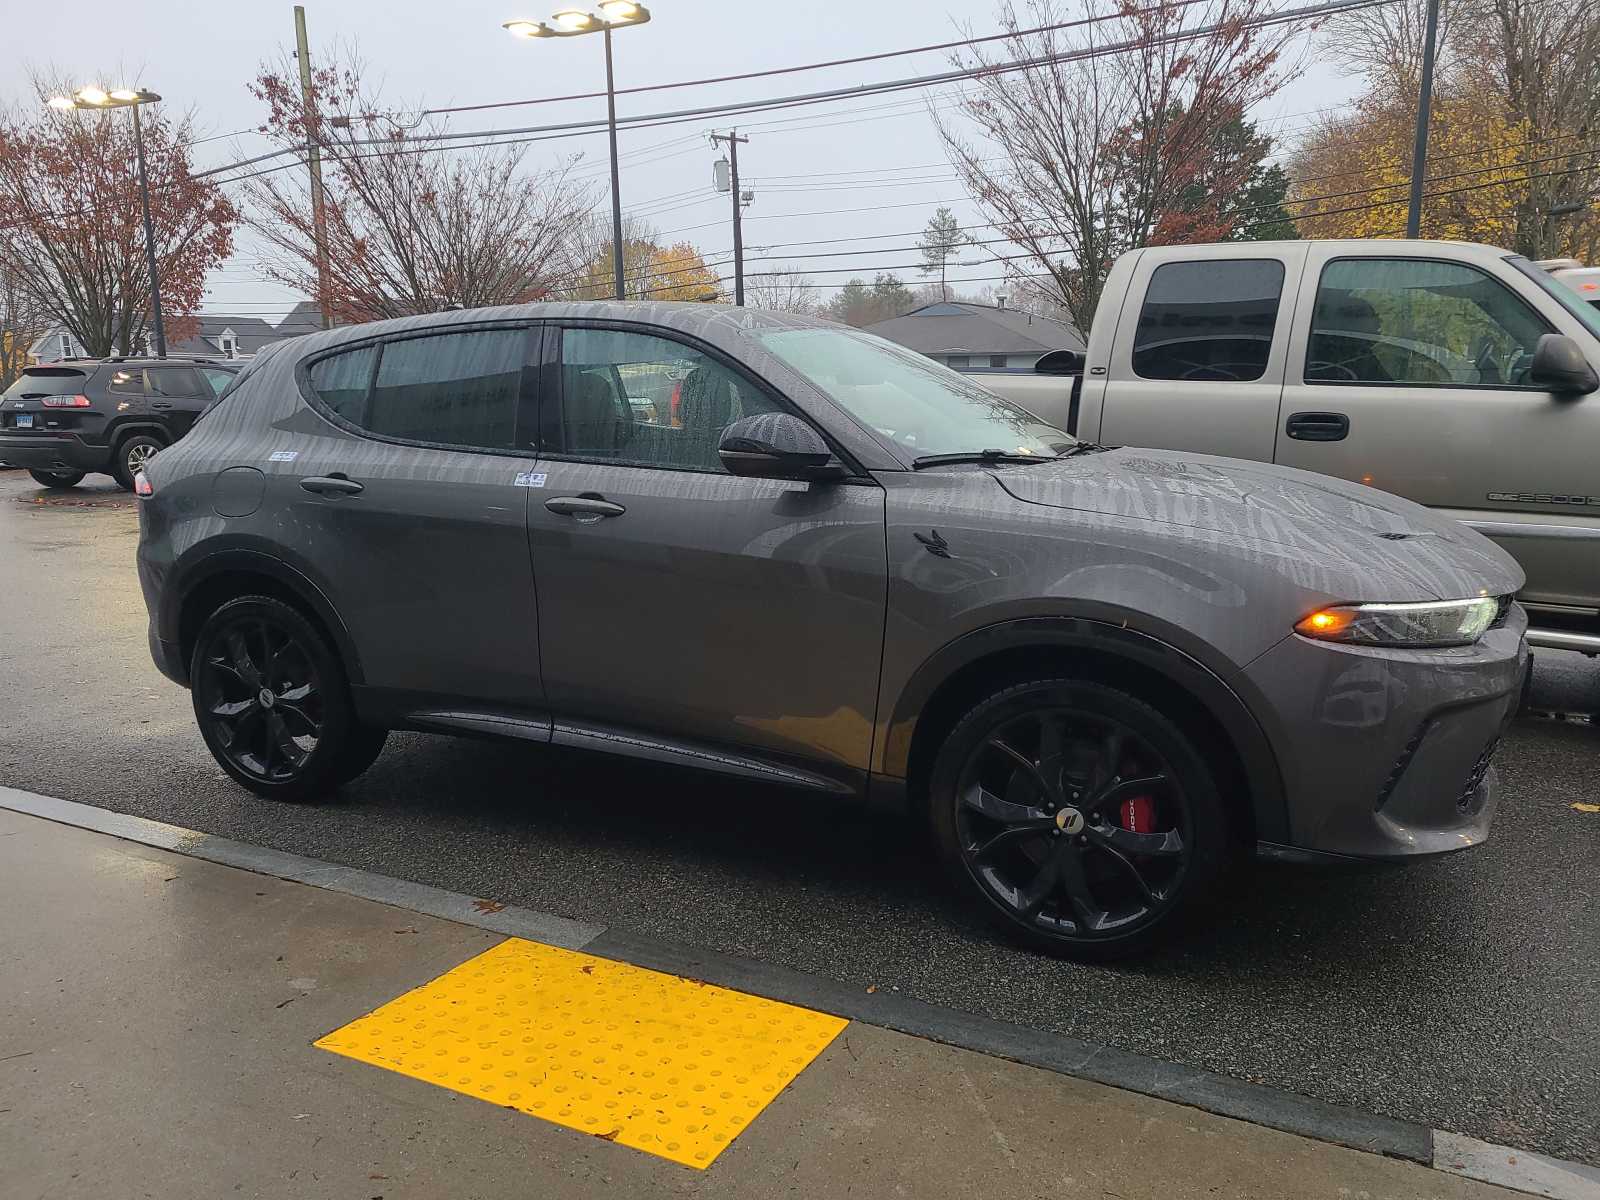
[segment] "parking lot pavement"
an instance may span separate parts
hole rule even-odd
[[[1113,967],[1078,966],[1038,957],[1001,943],[936,878],[918,831],[785,792],[539,748],[400,734],[373,769],[332,804],[302,807],[264,804],[229,784],[203,750],[182,691],[160,679],[146,657],[143,610],[133,572],[134,512],[37,503],[28,478],[0,472],[0,634],[6,678],[0,697],[0,782],[327,860],[762,961],[1164,1059],[1563,1158],[1600,1164],[1600,888],[1600,815],[1573,807],[1600,801],[1600,729],[1548,721],[1519,722],[1498,757],[1505,785],[1493,838],[1477,851],[1400,870],[1331,874],[1262,869],[1239,885],[1192,940],[1145,960]],[[1600,668],[1577,656],[1539,655],[1534,704],[1567,712],[1600,706]]]
[[[372,1197],[566,1197],[843,1195],[1152,1197],[1332,1195],[1450,1200],[1508,1200],[1516,1193],[1409,1162],[1366,1154],[584,952],[513,937],[0,809],[0,955],[0,1148],[8,1197]],[[1566,1196],[1581,1195],[1582,1173],[1557,1168]]]

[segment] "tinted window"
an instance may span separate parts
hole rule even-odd
[[[363,425],[374,432],[396,438],[489,449],[516,449],[516,417],[527,334],[521,329],[446,334],[384,343],[377,376]]]
[[[361,423],[377,353],[376,347],[369,346],[323,359],[312,365],[309,372],[311,385],[318,396],[334,413],[355,424]]]
[[[219,396],[222,392],[235,377],[235,372],[228,371],[220,368],[202,367],[198,369],[209,385],[214,394]]]
[[[83,389],[86,377],[83,372],[73,370],[29,368],[3,393],[7,397],[70,395],[79,393]]]
[[[1005,368],[1007,365],[1007,356],[1003,355],[991,355],[989,359],[989,364],[991,368]]]
[[[1283,264],[1273,260],[1216,261],[1166,263],[1153,272],[1135,333],[1132,364],[1136,373],[1144,378],[1195,381],[1250,381],[1263,377],[1270,352],[1284,277]]]
[[[137,368],[119,368],[113,370],[107,382],[107,388],[111,393],[144,395],[144,381],[143,372]]]
[[[946,359],[946,365],[953,369],[964,369],[970,366],[970,355],[948,355]]]
[[[146,368],[149,393],[153,397],[177,397],[194,398],[211,395],[210,389],[202,384],[196,371],[190,368]]]
[[[1489,275],[1466,265],[1417,259],[1347,259],[1328,263],[1319,282],[1304,377],[1308,382],[1472,386],[1523,386],[1539,338],[1550,329],[1528,305]]]
[[[717,451],[723,429],[739,417],[775,411],[777,407],[738,374],[686,345],[661,337],[614,330],[568,329],[562,339],[563,376],[562,433],[564,452],[584,457],[711,472],[723,471]]]

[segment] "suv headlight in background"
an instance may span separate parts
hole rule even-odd
[[[1315,639],[1367,645],[1420,648],[1457,646],[1475,643],[1493,624],[1501,610],[1502,601],[1494,596],[1469,599],[1404,603],[1378,603],[1332,606],[1314,611],[1296,624],[1295,631]]]

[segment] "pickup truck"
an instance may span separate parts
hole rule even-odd
[[[1152,247],[1122,255],[1110,272],[1081,363],[1067,351],[1045,356],[1032,375],[968,372],[974,380],[1092,443],[1176,449],[1271,462],[1360,482],[1439,509],[1488,535],[1519,560],[1528,577],[1521,599],[1531,614],[1531,644],[1600,654],[1600,394],[1600,311],[1528,259],[1486,246],[1442,241],[1333,240]]]

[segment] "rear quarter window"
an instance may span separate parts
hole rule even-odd
[[[1264,375],[1272,345],[1285,274],[1283,264],[1275,260],[1200,260],[1162,264],[1152,273],[1135,332],[1132,355],[1134,372],[1145,379],[1238,382],[1258,380]]]

